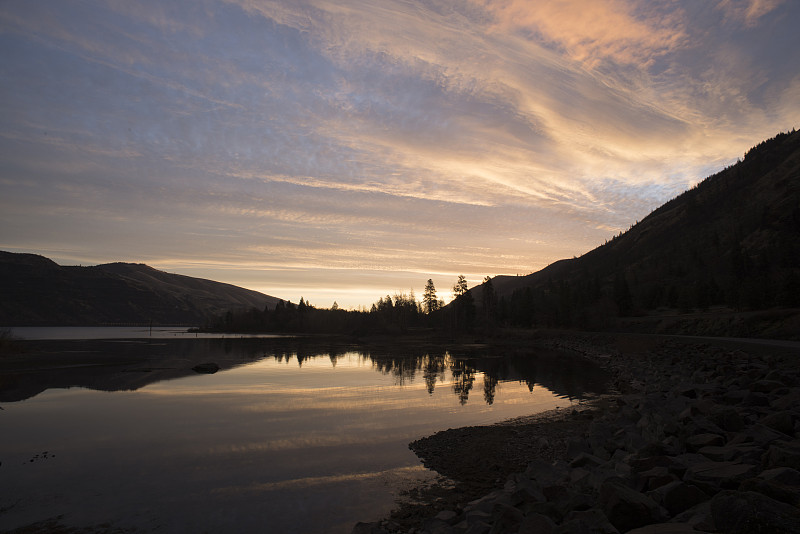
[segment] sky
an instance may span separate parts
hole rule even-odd
[[[429,277],[446,301],[460,273],[474,286],[486,276],[529,274],[557,260],[587,253],[702,179],[736,162],[750,146],[800,125],[800,2],[793,0],[173,0],[1,0],[0,5],[0,250],[41,254],[63,265],[92,265],[117,261],[145,263],[161,270],[235,284],[295,302],[302,297],[315,306],[368,307],[384,295],[413,291],[418,299]]]

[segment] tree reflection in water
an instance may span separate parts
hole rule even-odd
[[[484,400],[488,405],[492,405],[494,402],[494,398],[497,384],[498,384],[498,376],[487,373],[484,373]]]
[[[562,398],[580,399],[606,390],[607,374],[590,362],[554,351],[533,350],[508,353],[492,348],[448,350],[431,348],[388,347],[384,349],[365,349],[357,345],[324,344],[291,340],[206,339],[157,342],[151,345],[114,343],[112,348],[107,341],[42,342],[49,351],[54,346],[73,354],[113,354],[108,359],[138,363],[147,373],[120,372],[119,366],[77,366],[50,372],[16,374],[0,386],[0,400],[10,401],[23,400],[49,388],[77,386],[110,391],[119,390],[135,390],[148,384],[194,374],[193,365],[200,362],[216,362],[222,370],[229,369],[267,358],[288,364],[295,358],[299,367],[310,361],[328,359],[333,367],[341,359],[356,354],[360,361],[383,374],[393,376],[397,385],[411,385],[420,374],[428,394],[433,395],[437,384],[449,384],[462,405],[467,403],[477,378],[483,378],[483,401],[492,406],[502,382],[514,381],[526,384],[531,392],[539,384]]]
[[[451,363],[450,368],[453,379],[453,390],[459,399],[461,405],[466,404],[475,379],[475,370],[466,360],[458,359]]]
[[[440,382],[444,381],[444,377],[446,368],[446,354],[426,354],[423,359],[423,375],[425,380],[427,392],[431,395],[433,394],[437,380]]]
[[[526,384],[531,392],[538,384],[565,398],[583,398],[590,394],[597,394],[605,391],[607,378],[604,371],[592,363],[553,351],[539,351],[500,356],[489,353],[468,352],[456,354],[446,351],[422,351],[415,353],[407,352],[400,357],[395,353],[375,351],[358,351],[361,360],[372,362],[373,367],[381,373],[394,376],[397,385],[413,384],[417,374],[421,374],[428,393],[432,395],[437,384],[451,381],[453,393],[458,397],[460,404],[466,404],[477,378],[482,374],[483,384],[483,399],[489,406],[494,403],[498,385],[505,381],[515,381]]]

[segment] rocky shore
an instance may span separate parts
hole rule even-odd
[[[356,524],[353,534],[490,534],[501,533],[574,534],[677,534],[693,532],[750,533],[796,533],[800,531],[800,380],[797,350],[703,343],[643,337],[573,338],[538,341],[600,361],[612,371],[615,393],[579,407],[497,425],[444,431],[410,444],[426,465],[448,478],[451,484],[421,496],[427,506],[407,505],[382,522]]]

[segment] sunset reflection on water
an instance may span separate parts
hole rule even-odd
[[[356,521],[376,519],[389,512],[399,491],[415,481],[431,477],[408,447],[410,441],[446,428],[490,423],[572,404],[577,400],[572,388],[597,389],[590,368],[571,369],[546,354],[533,366],[530,355],[520,358],[456,357],[448,352],[398,355],[357,350],[272,349],[257,340],[198,341],[150,348],[173,358],[159,359],[160,365],[195,365],[196,359],[217,361],[223,370],[211,375],[188,371],[178,377],[127,387],[124,381],[161,372],[152,361],[110,368],[106,377],[95,376],[82,387],[51,386],[22,402],[3,402],[3,434],[15,437],[0,444],[5,484],[0,491],[0,529],[10,529],[60,515],[65,525],[82,527],[108,523],[115,527],[174,532],[235,530],[241,532],[263,531],[265,523],[282,532],[349,532]],[[48,459],[29,460],[42,451],[48,451]],[[112,391],[92,391],[99,384]],[[82,385],[79,374],[71,382]],[[573,376],[556,378],[567,371]]]

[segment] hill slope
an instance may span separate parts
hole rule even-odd
[[[657,209],[626,232],[578,258],[559,261],[538,272],[522,277],[496,277],[492,282],[498,298],[497,313],[501,321],[521,326],[532,324],[554,326],[607,327],[618,323],[612,318],[630,316],[681,314],[700,312],[715,307],[733,312],[800,307],[800,131],[779,135],[752,148],[740,162],[706,179],[695,187]],[[476,302],[481,303],[482,287],[473,288]]]
[[[228,310],[235,309],[274,307],[279,299],[229,284],[163,272],[142,264],[116,263],[87,267],[61,266],[44,257],[31,254],[19,254],[0,251],[0,325],[10,326],[33,325],[92,325],[108,323],[199,324]]]

